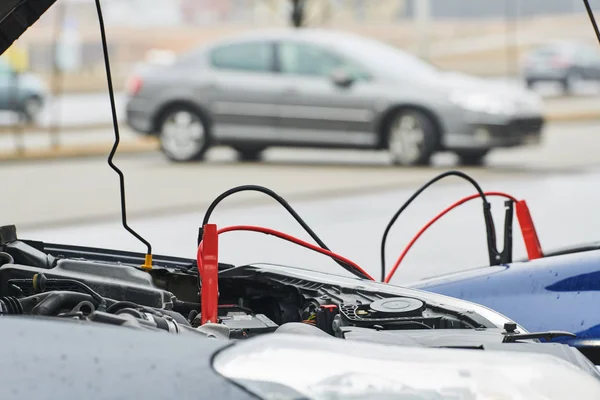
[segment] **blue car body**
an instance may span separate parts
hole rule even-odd
[[[530,332],[556,330],[567,331],[576,334],[578,338],[562,337],[554,340],[579,347],[600,347],[600,250],[591,250],[571,254],[557,255],[531,261],[517,262],[506,265],[484,267],[423,280],[407,286],[471,301],[484,305],[497,311],[512,319]]]

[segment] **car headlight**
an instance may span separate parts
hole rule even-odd
[[[561,400],[566,398],[589,399],[600,399],[600,381],[567,362],[556,357],[543,354],[457,349],[440,349],[381,345],[337,339],[303,337],[298,335],[272,334],[238,343],[218,354],[213,363],[217,372],[264,399],[289,399],[304,398],[313,400],[390,398],[431,399],[454,399]]]
[[[478,112],[490,114],[507,115],[513,114],[516,110],[515,105],[510,101],[504,98],[497,98],[485,93],[472,93],[457,91],[450,94],[450,101],[456,105],[468,111]]]

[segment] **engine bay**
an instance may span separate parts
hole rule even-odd
[[[200,326],[199,313],[200,308],[198,275],[195,260],[170,257],[155,256],[154,267],[147,271],[138,266],[145,255],[73,246],[57,245],[17,239],[15,226],[1,227],[0,258],[0,314],[69,318],[120,325],[133,325],[148,329],[157,329],[177,333],[192,331]],[[253,265],[238,267],[219,263],[219,325],[228,338],[241,339],[285,328],[287,324],[302,324],[328,335],[343,337],[344,328],[350,327],[389,331],[412,330],[498,328],[482,317],[444,308],[420,298],[399,295],[376,287],[371,288],[359,279],[331,276],[329,283],[317,273],[279,266]],[[354,283],[355,287],[345,284],[344,279]]]
[[[51,318],[86,324],[100,324],[172,334],[197,335],[199,339],[244,340],[260,335],[280,333],[377,343],[398,346],[452,348],[483,350],[524,351],[552,354],[578,366],[599,379],[600,375],[591,358],[587,358],[575,348],[559,343],[544,343],[537,340],[572,335],[567,332],[551,332],[529,333],[501,315],[475,304],[433,293],[372,281],[271,264],[257,264],[238,266],[219,263],[218,322],[201,324],[200,283],[196,260],[155,255],[150,271],[142,266],[145,254],[17,239],[16,226],[0,226],[0,318]]]

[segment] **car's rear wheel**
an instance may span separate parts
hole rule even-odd
[[[456,153],[459,158],[459,164],[465,166],[479,166],[484,164],[486,155],[489,153],[489,148],[484,150],[467,150],[457,151]]]
[[[237,146],[233,148],[238,152],[238,158],[240,161],[251,162],[256,162],[261,160],[263,151],[267,148],[263,147],[255,146]]]
[[[177,162],[186,162],[199,160],[203,158],[210,145],[208,126],[203,116],[191,107],[183,106],[176,106],[164,112],[159,124],[160,140],[161,149],[166,156],[171,160]]]
[[[434,124],[428,116],[422,112],[417,110],[398,110],[391,118],[387,128],[388,146],[392,161],[395,165],[408,166],[426,165],[430,163],[431,159],[436,147],[437,139],[437,132]]]

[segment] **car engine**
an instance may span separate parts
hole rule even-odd
[[[17,239],[15,226],[0,227],[0,313],[4,315],[29,315],[68,318],[181,333],[192,331],[199,326],[199,286],[195,260],[157,256],[152,270],[146,271],[139,267],[143,254],[113,251],[83,247],[58,245]],[[235,266],[219,263],[219,322],[227,330],[229,338],[245,338],[259,334],[272,332],[289,323],[300,323],[317,328],[324,333],[334,336],[338,335],[348,327],[373,329],[382,331],[452,329],[498,329],[494,324],[475,313],[432,304],[418,298],[403,296],[376,288],[370,288],[373,284],[347,278],[351,282],[356,281],[355,288],[342,281],[337,284],[308,276],[296,278],[294,268],[261,265]],[[347,279],[331,275],[333,280]]]
[[[200,324],[198,296],[199,290],[195,260],[157,256],[153,270],[145,271],[138,266],[143,255],[29,241],[17,240],[15,226],[1,227],[0,278],[0,315],[28,315],[67,318],[180,333],[196,332]],[[280,327],[290,323],[301,323],[333,336],[339,335],[345,326],[389,330],[466,329],[494,327],[489,321],[441,310],[420,299],[363,289],[357,289],[306,279],[296,279],[285,273],[269,272],[265,267],[249,266],[241,267],[219,264],[219,322],[229,338],[239,339],[276,331]]]
[[[270,264],[258,264],[239,266],[219,264],[219,289],[218,322],[201,324],[199,296],[200,290],[196,260],[165,256],[155,256],[152,269],[146,271],[141,265],[145,254],[17,239],[16,226],[0,226],[0,318],[58,318],[86,324],[107,324],[119,327],[226,340],[244,340],[253,336],[279,333],[326,337],[403,346],[461,348],[483,350],[533,351],[556,355],[582,368],[600,379],[600,375],[592,362],[576,349],[559,343],[540,343],[539,338],[549,339],[570,334],[566,332],[529,333],[520,331],[518,325],[504,318],[504,327],[490,320],[494,313],[486,315],[473,304],[453,303],[453,299],[431,293],[365,280]]]

